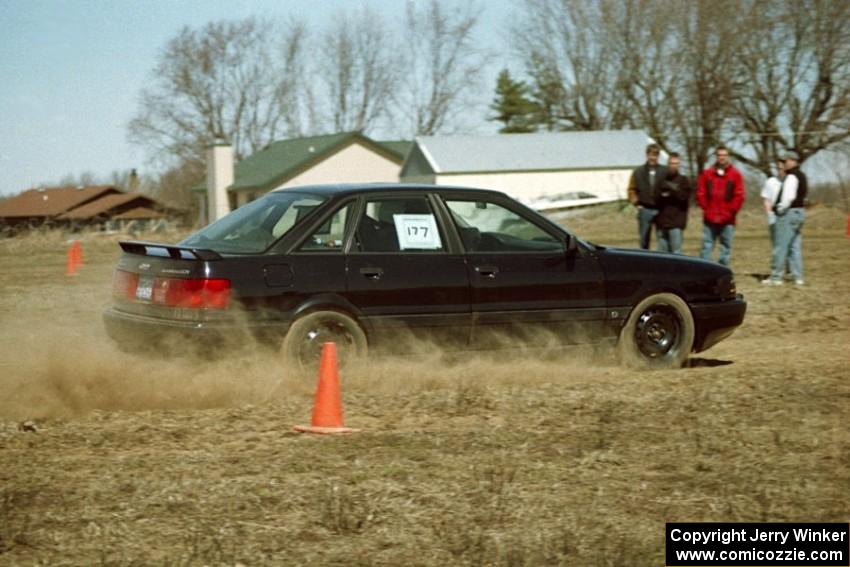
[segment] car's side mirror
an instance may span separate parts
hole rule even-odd
[[[568,234],[566,237],[566,255],[569,256],[575,254],[578,248],[578,242],[576,238],[572,235]]]

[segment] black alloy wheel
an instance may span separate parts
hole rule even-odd
[[[670,293],[659,293],[647,297],[635,306],[621,331],[618,349],[621,361],[626,365],[634,368],[649,369],[677,368],[683,365],[691,352],[695,338],[695,327],[693,317],[687,304],[677,295]]]
[[[681,330],[682,324],[681,318],[676,310],[665,304],[654,304],[644,311],[638,318],[635,328],[635,340],[639,350],[646,357],[652,359],[674,355],[681,345],[682,334]]]

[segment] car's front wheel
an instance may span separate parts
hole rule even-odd
[[[337,357],[341,366],[353,359],[365,357],[367,350],[367,337],[357,322],[347,315],[334,311],[316,311],[308,314],[296,320],[291,326],[284,339],[282,351],[287,362],[303,370],[316,368],[321,358],[322,346],[327,342],[334,342],[337,347]]]
[[[669,293],[659,293],[646,298],[636,305],[620,333],[618,348],[620,359],[626,366],[649,369],[678,368],[685,363],[693,347],[695,332],[693,317],[687,304],[677,295]]]

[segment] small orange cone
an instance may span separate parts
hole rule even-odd
[[[847,224],[846,235],[847,238],[850,238],[850,214],[848,214]]]
[[[76,273],[77,265],[76,254],[72,245],[68,250],[67,253],[66,269],[65,274],[67,276],[75,276],[78,274]]]
[[[335,434],[355,432],[359,430],[344,427],[338,372],[336,344],[331,341],[323,344],[319,374],[311,424],[310,426],[295,426],[294,431],[322,434]]]
[[[83,265],[83,256],[81,244],[79,240],[75,240],[72,245],[72,249],[74,250],[76,264],[79,266]]]

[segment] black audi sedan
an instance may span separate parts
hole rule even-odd
[[[611,345],[626,365],[661,369],[681,366],[692,352],[702,352],[731,334],[743,321],[747,303],[736,292],[732,271],[721,265],[689,257],[601,246],[587,242],[500,192],[470,188],[399,184],[314,185],[275,191],[236,210],[175,245],[133,241],[120,242],[123,252],[113,279],[113,303],[103,314],[108,334],[124,348],[167,346],[178,349],[188,338],[212,351],[240,329],[280,349],[294,365],[312,365],[326,341],[336,341],[342,358],[365,356],[367,352],[396,351],[434,343],[442,349],[477,349],[543,340],[565,345],[595,343]]]

